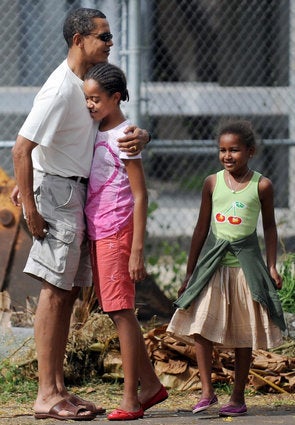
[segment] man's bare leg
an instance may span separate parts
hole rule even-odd
[[[58,288],[44,281],[42,287],[40,294],[38,306],[35,319],[35,338],[38,360],[39,386],[37,398],[34,405],[35,412],[48,412],[52,406],[64,398],[60,393],[58,385],[64,388],[63,379],[63,367],[62,367],[69,328],[70,304],[69,298],[72,298],[69,292]]]
[[[64,301],[63,319],[65,323],[63,329],[64,332],[63,337],[61,334],[61,342],[57,346],[60,352],[56,356],[56,385],[60,395],[66,398],[69,394],[65,386],[64,381],[64,359],[66,350],[66,346],[68,339],[71,317],[73,309],[74,304],[79,294],[80,288],[75,286],[71,291],[67,291],[67,296],[65,302]]]

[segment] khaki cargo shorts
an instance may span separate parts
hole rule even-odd
[[[87,185],[69,179],[34,171],[34,192],[35,200],[38,210],[47,223],[49,232],[43,240],[33,239],[33,244],[25,267],[24,272],[40,280],[43,280],[60,288],[66,290],[70,290],[75,286],[84,287],[92,285],[92,276],[88,242],[86,235],[86,230],[84,214],[84,206],[86,195]]]

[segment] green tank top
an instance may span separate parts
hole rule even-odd
[[[230,241],[241,239],[251,234],[255,231],[261,207],[258,191],[258,185],[261,174],[255,171],[250,181],[247,186],[239,191],[234,192],[226,185],[224,169],[216,174],[216,183],[212,197],[212,207],[211,228],[213,233],[217,239],[222,239]],[[221,264],[232,267],[239,267],[239,263],[235,255],[228,252],[223,258]]]

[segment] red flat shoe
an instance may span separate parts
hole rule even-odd
[[[148,400],[146,402],[142,403],[142,408],[144,411],[148,409],[157,404],[162,402],[168,398],[168,393],[165,387],[162,385],[159,391],[152,397]]]
[[[107,415],[107,419],[111,421],[130,420],[135,420],[141,418],[143,418],[144,414],[144,412],[142,408],[141,408],[137,411],[131,412],[120,409],[115,409],[114,411]]]

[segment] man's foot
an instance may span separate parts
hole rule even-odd
[[[95,418],[96,414],[87,410],[81,406],[75,406],[70,402],[66,399],[63,399],[50,408],[49,412],[34,412],[35,419],[47,419],[49,418],[61,420],[75,420],[82,421],[91,420]]]
[[[74,406],[80,407],[84,407],[89,411],[94,413],[97,415],[104,414],[106,411],[106,409],[100,406],[96,406],[93,402],[85,400],[77,395],[75,394],[70,394],[66,399],[71,402]]]

